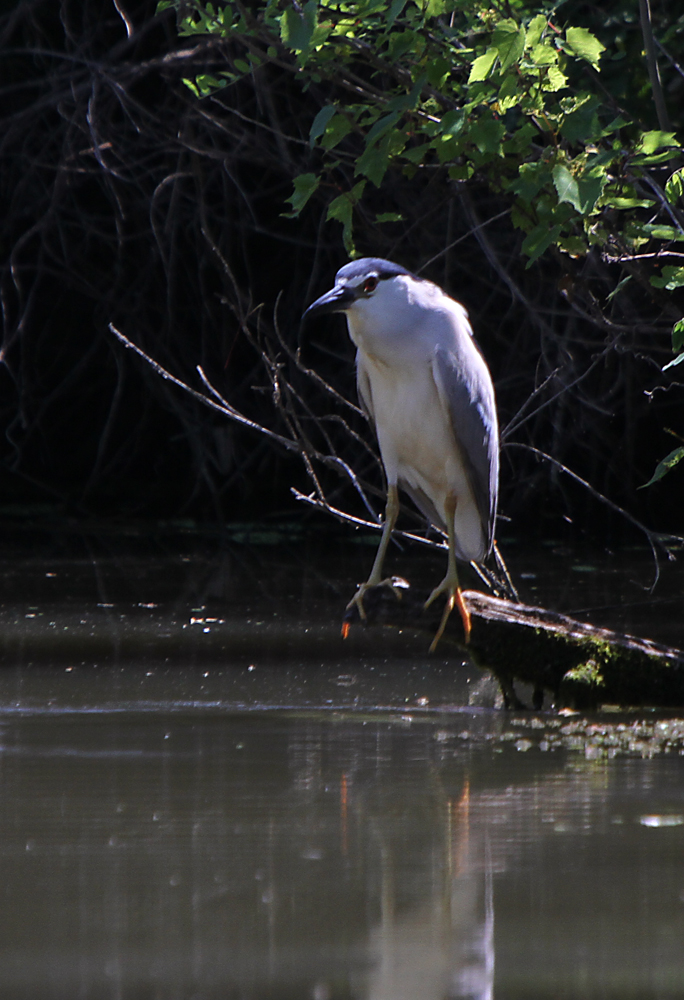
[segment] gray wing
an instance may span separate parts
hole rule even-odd
[[[439,393],[450,414],[453,430],[462,452],[487,541],[487,553],[491,550],[494,536],[498,491],[499,451],[498,425],[492,380],[485,362],[468,331],[457,330],[453,350],[441,346],[436,349],[433,362],[433,373]]]

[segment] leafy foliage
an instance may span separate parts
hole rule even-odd
[[[342,168],[351,165],[354,175],[379,188],[389,168],[410,176],[442,166],[452,181],[480,180],[509,200],[513,223],[526,235],[521,248],[531,263],[550,248],[575,257],[585,255],[593,245],[626,257],[648,244],[658,250],[684,238],[681,218],[666,208],[682,197],[682,170],[673,171],[662,189],[649,175],[649,169],[676,162],[682,151],[675,133],[646,128],[618,108],[602,87],[599,71],[603,60],[616,57],[588,28],[565,23],[541,4],[520,0],[507,6],[508,17],[478,2],[395,0],[311,0],[303,6],[266,0],[246,7],[236,0],[221,7],[184,2],[177,5],[181,35],[217,34],[237,45],[232,71],[250,73],[265,62],[281,63],[290,59],[303,87],[328,84],[328,99],[310,124],[309,141],[318,152],[315,174],[330,189],[340,185]],[[345,246],[354,255],[353,211],[365,194],[360,180],[333,198],[327,218],[342,221]],[[661,214],[668,224],[659,232],[644,228]],[[664,276],[668,291],[681,277],[670,270]],[[292,205],[295,213],[303,208],[297,187]],[[206,92],[207,77],[195,82],[195,91]]]
[[[678,447],[670,452],[666,457],[659,462],[650,480],[640,488],[645,488],[659,481],[684,458],[684,447]]]

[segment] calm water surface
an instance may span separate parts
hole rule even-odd
[[[551,713],[504,713],[496,708],[493,684],[447,649],[429,658],[426,637],[357,628],[345,644],[338,635],[341,609],[369,563],[369,551],[299,552],[239,547],[137,552],[133,543],[92,543],[75,557],[56,543],[33,555],[9,547],[0,562],[0,861],[4,904],[0,913],[0,998],[225,998],[231,1000],[445,1000],[449,998],[664,998],[684,996],[684,719],[652,713],[561,717]],[[557,548],[511,555],[524,598],[672,644],[683,645],[682,572],[669,566],[653,596],[642,589],[653,569],[642,552],[589,556]],[[442,562],[412,557],[411,577],[422,583],[441,576]]]

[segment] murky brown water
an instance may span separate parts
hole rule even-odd
[[[425,638],[357,628],[345,644],[339,637],[339,616],[353,582],[367,571],[368,556],[241,548],[135,553],[132,546],[94,544],[88,555],[9,553],[0,563],[0,887],[0,996],[13,998],[226,998],[230,1000],[440,1000],[462,998],[667,998],[684,996],[684,713],[558,717],[550,713],[504,713],[492,708],[494,691],[478,672],[446,654],[428,657]],[[653,599],[638,586],[650,568],[641,553],[596,557],[522,552],[515,555],[526,597],[565,611],[585,609],[592,620],[682,646],[682,574],[669,566]],[[441,563],[414,561],[415,574],[441,574]]]

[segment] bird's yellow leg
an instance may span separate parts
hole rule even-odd
[[[454,518],[456,507],[456,498],[450,498],[446,505],[448,533],[448,564],[446,576],[438,586],[431,593],[424,606],[426,609],[441,593],[446,593],[447,598],[445,607],[439,627],[430,647],[430,652],[434,652],[443,634],[451,612],[456,604],[463,621],[466,645],[469,641],[471,626],[470,615],[465,605],[459,583],[455,554],[455,539]]]
[[[362,620],[366,620],[366,614],[363,605],[363,597],[367,590],[381,584],[393,586],[391,579],[382,580],[382,570],[392,531],[396,522],[399,510],[398,490],[396,485],[389,485],[388,490],[384,521],[381,539],[370,575],[367,581],[359,586],[357,591],[347,606],[348,610],[355,605]],[[343,626],[343,635],[347,636],[348,626],[345,632]]]

